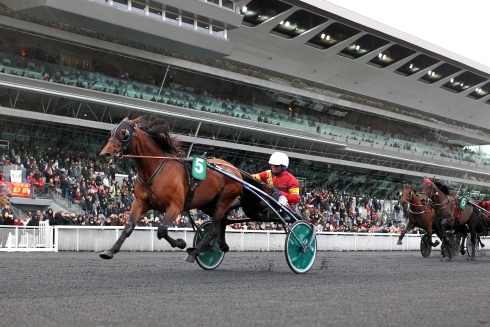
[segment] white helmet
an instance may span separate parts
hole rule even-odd
[[[287,155],[281,152],[274,152],[271,156],[269,160],[269,164],[272,165],[281,165],[286,167],[287,168],[289,163],[289,159]]]

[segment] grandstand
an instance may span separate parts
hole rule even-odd
[[[64,0],[32,2],[0,0],[0,139],[8,143],[14,140],[38,144],[40,151],[55,147],[98,153],[107,140],[107,132],[124,117],[166,118],[174,134],[179,136],[189,156],[203,154],[219,157],[249,171],[265,168],[270,152],[281,150],[290,155],[292,172],[304,182],[306,189],[327,188],[380,197],[397,197],[402,182],[419,183],[424,176],[444,178],[460,190],[477,197],[486,195],[490,186],[490,159],[484,154],[468,150],[465,146],[490,144],[490,130],[483,124],[488,120],[490,100],[490,69],[482,67],[453,54],[325,2],[289,0],[211,0],[183,2],[166,0]]]

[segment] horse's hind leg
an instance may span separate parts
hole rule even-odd
[[[168,208],[165,214],[162,224],[158,227],[157,234],[157,238],[160,239],[164,238],[164,239],[168,241],[170,245],[174,248],[177,247],[183,250],[186,246],[186,242],[182,239],[178,238],[179,239],[174,239],[168,235],[168,227],[176,218],[179,212],[179,211],[174,208]]]
[[[484,248],[485,246],[485,245],[481,240],[480,235],[477,235],[477,239],[479,243],[480,247],[480,248]]]
[[[228,220],[227,218],[228,216],[228,211],[227,213],[223,219],[221,220],[220,225],[219,237],[220,241],[220,250],[223,252],[227,252],[229,251],[229,247],[227,243],[226,242],[226,228]]]
[[[188,254],[185,260],[185,261],[193,263],[198,255],[199,255],[203,248],[207,243],[208,245],[210,241],[215,239],[219,234],[219,231],[221,223],[219,222],[213,221],[211,228],[201,241],[196,247],[197,248],[187,248],[186,251]]]

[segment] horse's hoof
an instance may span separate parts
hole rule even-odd
[[[444,257],[444,261],[447,262],[451,261],[451,258],[449,257]]]
[[[434,247],[438,246],[440,243],[437,239],[434,243]]]
[[[486,247],[485,246],[485,244],[481,243],[480,246],[482,248]]]
[[[229,246],[226,244],[221,244],[220,246],[220,250],[223,252],[228,252],[229,250]]]
[[[195,257],[192,255],[190,254],[189,253],[185,259],[186,262],[194,263],[195,261]]]
[[[104,259],[111,259],[113,258],[113,254],[112,251],[108,250],[100,254],[100,257]]]
[[[402,241],[397,241],[397,245],[402,245]]]
[[[461,249],[463,250],[460,250],[461,255],[465,255],[465,250]]]
[[[194,263],[197,254],[195,253],[196,249],[197,248],[187,248],[186,251],[188,254],[186,258],[185,259],[186,262]]]
[[[176,239],[177,244],[176,242],[178,248],[183,249],[187,248],[186,247],[186,242],[182,239],[178,238],[180,239]]]

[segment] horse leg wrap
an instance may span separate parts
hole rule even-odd
[[[166,237],[168,234],[168,225],[162,225],[158,227],[157,233],[157,237],[159,240]]]
[[[126,238],[131,236],[129,235],[133,234],[132,233],[135,227],[135,225],[131,223],[129,223],[124,227],[123,232],[126,237]]]

